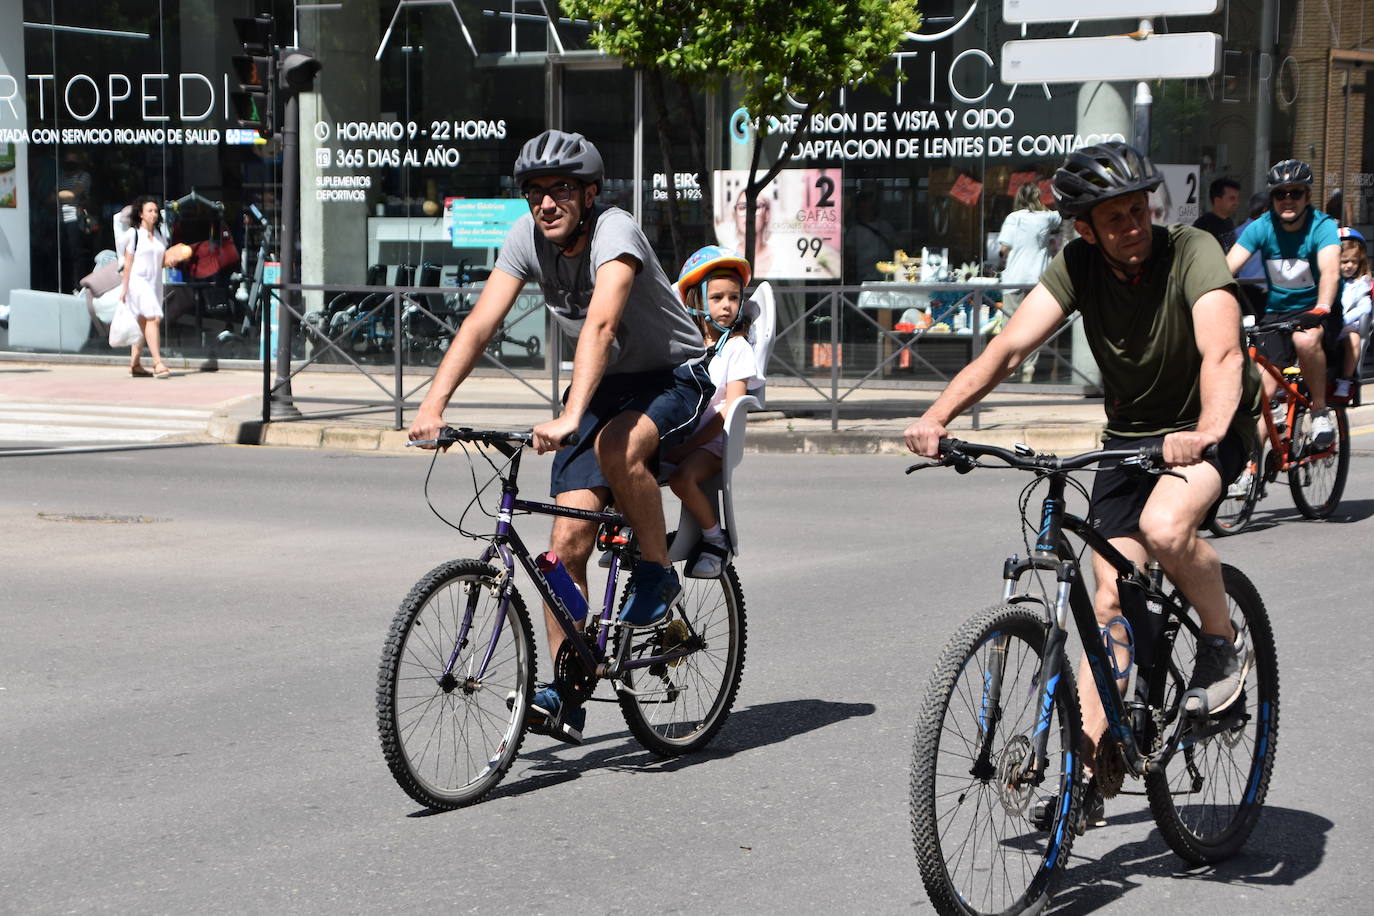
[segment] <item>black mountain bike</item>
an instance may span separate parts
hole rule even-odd
[[[1262,600],[1246,576],[1230,565],[1222,568],[1231,622],[1246,633],[1253,653],[1240,698],[1214,715],[1190,715],[1184,705],[1201,623],[1185,596],[1166,582],[1157,562],[1141,570],[1082,519],[1065,511],[1068,485],[1087,495],[1070,474],[1112,457],[1142,473],[1164,474],[1160,450],[1098,451],[1062,458],[951,440],[942,440],[940,462],[909,467],[953,466],[963,474],[989,456],[1037,476],[1021,493],[1023,521],[1035,488],[1046,486],[1038,523],[1025,522],[1027,557],[1012,556],[1003,564],[1003,601],[970,618],[944,647],[927,686],[917,721],[910,791],[912,834],[924,884],[938,912],[949,914],[1035,913],[1044,907],[1082,824],[1081,718],[1074,677],[1065,649],[1071,619],[1081,639],[1108,722],[1093,768],[1099,784],[1129,776],[1142,780],[1152,814],[1169,847],[1190,863],[1214,863],[1237,853],[1261,815],[1275,753],[1279,706],[1278,667],[1272,630]],[[1083,547],[1093,549],[1115,568],[1125,615],[1100,631],[1080,566]],[[1128,644],[1132,662],[1121,672],[1117,645]],[[1067,535],[1082,542],[1075,550]]]

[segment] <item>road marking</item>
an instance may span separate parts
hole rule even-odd
[[[48,443],[83,442],[152,442],[171,436],[205,431],[213,413],[212,409],[164,408],[110,404],[66,404],[58,402],[0,402],[0,440],[9,443],[39,442]]]

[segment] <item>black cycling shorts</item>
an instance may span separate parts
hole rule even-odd
[[[1138,533],[1140,515],[1159,478],[1152,475],[1115,469],[1116,461],[1102,463],[1095,479],[1090,501],[1090,518],[1093,528],[1106,538],[1126,536]],[[1232,429],[1220,442],[1215,456],[1203,460],[1218,470],[1223,490],[1241,474],[1247,460],[1244,439]],[[1109,437],[1102,449],[1132,449],[1163,442],[1163,436],[1138,438]],[[1216,509],[1215,504],[1201,524],[1204,528],[1211,520]]]

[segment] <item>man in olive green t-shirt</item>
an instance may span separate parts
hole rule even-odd
[[[1190,687],[1206,694],[1188,696],[1189,711],[1216,713],[1238,698],[1252,659],[1244,633],[1237,633],[1231,623],[1217,554],[1197,533],[1228,483],[1240,473],[1253,441],[1261,391],[1258,375],[1243,345],[1237,290],[1217,242],[1204,231],[1184,226],[1152,227],[1147,193],[1163,181],[1152,162],[1124,143],[1109,143],[1077,150],[1056,173],[1053,184],[1060,212],[1074,219],[1079,237],[1059,254],[1004,328],[905,432],[906,445],[917,454],[935,458],[947,424],[990,391],[1045,342],[1071,312],[1081,313],[1085,336],[1101,371],[1107,420],[1106,449],[1120,449],[1161,442],[1165,461],[1181,476],[1141,477],[1107,466],[1096,476],[1089,510],[1095,528],[1141,569],[1152,555],[1199,612],[1203,631]],[[1088,761],[1107,722],[1085,663],[1078,678]],[[1122,612],[1113,567],[1094,556],[1098,626],[1105,627]],[[1120,785],[1094,787],[1109,797]]]

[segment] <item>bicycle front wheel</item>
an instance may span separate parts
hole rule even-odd
[[[533,691],[536,664],[531,624],[520,596],[512,588],[504,607],[498,586],[498,570],[477,560],[458,560],[438,566],[411,589],[393,619],[380,664],[377,697],[379,735],[386,763],[398,784],[413,800],[433,808],[450,809],[475,803],[499,783],[509,769],[523,741],[528,703]]]
[[[1213,518],[1208,527],[1213,536],[1222,537],[1240,533],[1250,522],[1263,485],[1262,449],[1252,455],[1240,478],[1222,493]]]
[[[944,648],[926,688],[916,727],[910,793],[912,833],[923,882],[936,910],[943,914],[990,914],[1036,912],[1047,903],[1053,878],[1064,868],[1072,845],[1078,804],[1080,719],[1073,674],[1061,651],[1058,681],[1051,686],[1053,701],[1042,723],[1040,710],[1042,657],[1047,630],[1044,619],[1023,607],[1003,605],[990,607],[966,623]],[[1031,765],[1036,734],[1048,730],[1047,765],[1043,774],[1035,774]]]
[[[1217,714],[1207,730],[1216,732],[1185,743],[1163,771],[1155,769],[1145,777],[1151,812],[1168,845],[1181,857],[1194,864],[1210,864],[1229,858],[1239,850],[1256,825],[1264,802],[1276,751],[1279,707],[1278,665],[1273,634],[1265,607],[1255,587],[1237,568],[1223,564],[1222,573],[1232,625],[1245,628],[1254,658],[1244,681],[1243,692],[1231,707]],[[1165,729],[1175,722],[1196,656],[1199,619],[1191,607],[1187,618],[1164,650],[1170,660],[1162,683],[1155,687],[1150,703],[1163,709]]]
[[[1343,493],[1350,460],[1349,426],[1346,411],[1343,407],[1332,407],[1330,411],[1335,429],[1336,438],[1329,454],[1324,457],[1304,463],[1288,471],[1289,486],[1296,506],[1303,516],[1310,519],[1323,519],[1329,517],[1337,508]],[[1295,419],[1293,441],[1296,450],[1301,442],[1304,451],[1310,451],[1311,418],[1307,408],[1300,406]]]
[[[692,648],[689,655],[625,672],[618,689],[619,702],[629,730],[648,751],[665,758],[679,755],[705,747],[724,724],[733,705],[742,676],[747,632],[744,598],[732,564],[716,579],[682,578],[683,593],[664,624],[652,629],[623,630],[620,638],[633,640],[627,658],[634,659],[659,655],[680,647]]]

